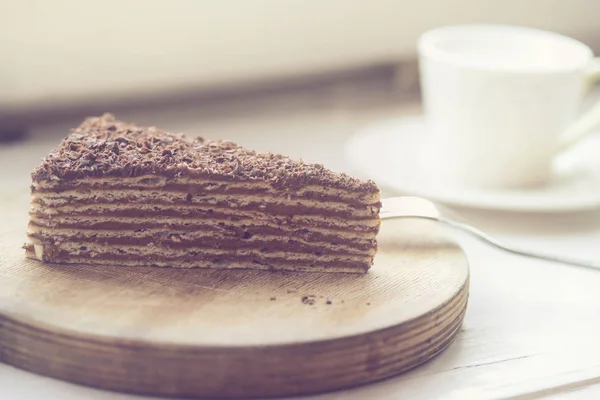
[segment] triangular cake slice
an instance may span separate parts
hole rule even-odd
[[[376,238],[380,227],[379,210],[381,205],[378,187],[372,181],[363,181],[327,170],[322,165],[305,163],[279,155],[252,151],[227,141],[210,141],[202,138],[188,139],[184,135],[168,133],[153,127],[141,127],[115,120],[111,114],[90,118],[71,132],[32,174],[32,202],[26,249],[27,257],[50,263],[138,266],[222,268],[246,268],[276,270],[365,273],[371,266],[377,249]]]

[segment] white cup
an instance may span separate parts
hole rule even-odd
[[[558,34],[529,28],[498,25],[460,25],[434,29],[421,36],[418,44],[422,95],[429,136],[426,156],[434,175],[445,182],[469,187],[504,188],[516,188],[543,184],[549,180],[553,160],[559,151],[595,127],[600,120],[600,103],[574,123],[583,92],[589,82],[600,77],[600,65],[589,47],[575,40]]]

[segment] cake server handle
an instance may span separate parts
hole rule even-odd
[[[422,198],[406,196],[383,199],[380,214],[380,219],[409,218],[415,218],[433,220],[463,231],[470,234],[482,241],[505,251],[523,256],[584,267],[600,269],[600,261],[596,261],[529,250],[515,246],[506,244],[486,233],[468,224],[452,220],[443,216],[433,202]]]

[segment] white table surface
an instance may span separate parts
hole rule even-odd
[[[303,398],[328,400],[391,399],[596,399],[600,397],[600,271],[529,259],[501,252],[458,232],[452,232],[467,254],[471,268],[471,292],[468,309],[463,326],[455,342],[434,360],[402,376],[351,390]],[[159,113],[117,114],[121,118],[160,126],[168,129],[231,139],[258,149],[277,151],[323,163],[335,170],[349,170],[350,166],[343,160],[342,143],[356,128],[367,122],[417,111],[415,107],[398,108],[395,104],[372,106],[339,106],[329,104],[296,111],[293,107],[257,117],[253,112],[238,113],[225,119],[222,114],[188,108]],[[544,250],[600,259],[600,211],[559,215],[527,215],[461,210],[464,217],[477,226],[506,240]],[[97,390],[35,375],[0,363],[0,400],[140,400],[142,397]],[[0,146],[0,177],[6,189],[26,184],[30,170],[75,121],[61,123],[35,128],[33,138],[24,143]],[[384,196],[393,195],[384,188]]]

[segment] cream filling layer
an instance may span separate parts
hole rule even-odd
[[[338,202],[323,201],[310,199],[291,199],[265,195],[205,194],[188,196],[187,192],[176,192],[156,190],[143,191],[135,190],[113,190],[100,192],[73,192],[67,195],[63,192],[58,194],[44,192],[32,194],[32,202],[40,201],[44,204],[51,207],[59,207],[82,202],[108,203],[113,202],[127,203],[153,201],[159,200],[166,203],[177,203],[177,205],[217,205],[225,203],[231,208],[247,206],[253,204],[259,206],[284,206],[284,207],[317,210],[322,212],[333,211],[349,213],[353,216],[371,216],[377,214],[379,207],[374,205],[366,205],[356,206]]]
[[[275,251],[263,252],[258,249],[220,249],[197,247],[188,247],[184,249],[155,246],[116,245],[85,242],[63,242],[52,246],[66,252],[71,256],[82,256],[93,258],[105,255],[124,256],[152,256],[170,258],[181,258],[198,256],[200,254],[204,257],[217,257],[221,256],[236,257],[253,257],[259,260],[280,259],[309,263],[314,261],[325,262],[369,262],[373,257],[369,255],[360,256],[356,255],[326,255],[318,256],[308,253],[299,253],[284,251]],[[31,237],[31,242],[34,247],[44,244]]]
[[[102,242],[102,239],[117,239],[124,236],[135,239],[161,243],[179,243],[183,241],[200,241],[207,238],[227,241],[238,240],[240,247],[259,246],[285,246],[288,240],[292,240],[303,245],[319,249],[324,252],[330,251],[343,252],[348,254],[361,256],[368,255],[373,256],[376,252],[375,246],[371,246],[368,250],[360,250],[350,244],[335,244],[325,241],[309,241],[293,236],[256,234],[248,239],[233,238],[229,236],[224,236],[215,231],[193,232],[168,232],[167,240],[161,241],[157,240],[156,235],[151,232],[103,231],[97,231],[90,233],[69,229],[41,229],[29,226],[27,233],[32,242],[51,239],[56,242]],[[368,246],[372,244],[368,241],[362,246]],[[164,230],[159,232],[164,233]]]
[[[165,224],[171,224],[206,225],[210,223],[217,225],[221,223],[232,226],[261,226],[265,225],[282,229],[287,226],[292,226],[296,229],[305,228],[311,230],[315,230],[319,228],[344,230],[361,231],[361,228],[374,228],[380,225],[380,219],[360,220],[347,220],[330,217],[296,215],[285,217],[269,217],[262,214],[243,213],[230,214],[213,218],[209,217],[189,215],[183,215],[173,216],[156,214],[154,209],[152,215],[144,216],[102,215],[106,212],[114,212],[127,209],[107,209],[97,208],[89,210],[83,210],[82,214],[80,210],[62,211],[35,209],[30,212],[30,219],[36,221],[42,220],[51,223],[58,221],[73,224],[78,223],[85,224],[105,222],[118,222],[124,224],[137,224],[145,222],[159,222]]]
[[[92,178],[69,180],[57,180],[49,182],[35,182],[31,185],[35,188],[48,189],[58,188],[65,183],[72,185],[80,185],[83,187],[89,187],[119,185],[132,185],[159,188],[168,184],[180,184],[184,185],[205,184],[215,184],[215,190],[219,189],[221,185],[225,185],[230,188],[251,190],[257,188],[275,190],[269,183],[262,181],[225,181],[185,177],[171,178],[167,179],[166,177],[154,175],[145,175],[137,177],[120,177]],[[350,200],[359,200],[365,203],[370,204],[378,202],[380,197],[379,193],[363,193],[334,188],[326,188],[320,185],[306,185],[300,188],[291,190],[295,194],[300,196],[309,192],[317,192],[325,195],[336,196]],[[281,189],[276,189],[277,191],[286,192],[285,188]]]
[[[379,225],[381,220],[353,221],[348,221],[344,224],[329,224],[318,217],[294,217],[291,221],[291,229],[289,224],[280,224],[265,220],[252,219],[248,220],[243,219],[234,221],[229,220],[183,217],[178,217],[155,215],[150,218],[142,217],[107,216],[99,215],[95,216],[43,215],[35,214],[30,214],[30,220],[36,224],[57,228],[64,224],[79,225],[84,228],[92,224],[109,223],[126,228],[128,224],[161,224],[167,227],[171,225],[179,225],[192,227],[197,226],[199,230],[203,227],[220,226],[224,228],[228,226],[244,228],[251,226],[266,226],[284,231],[304,229],[321,233],[341,234],[346,233],[351,236],[365,233],[367,238],[376,232],[364,231],[376,229]]]

